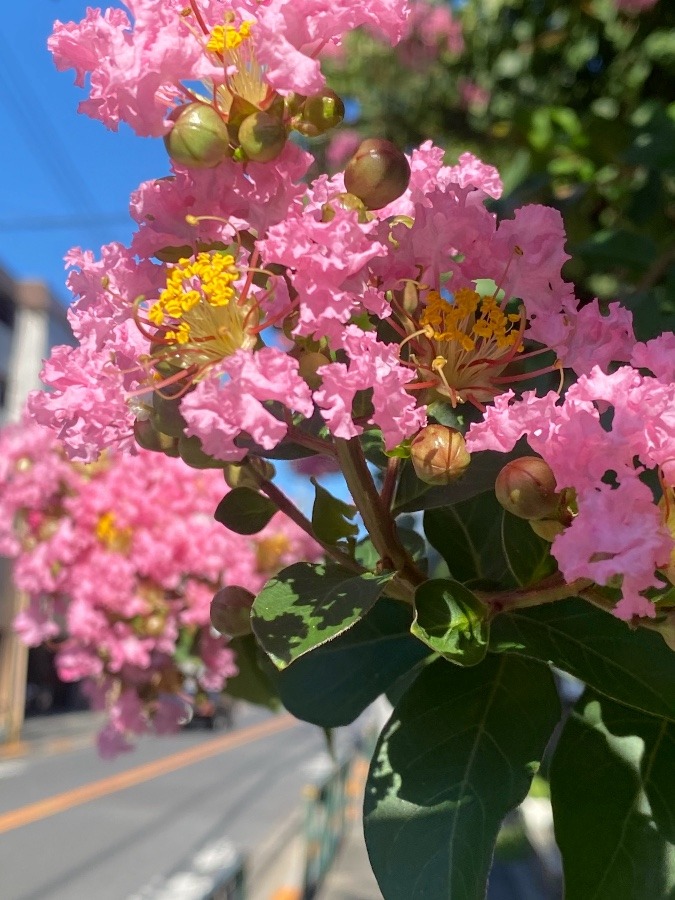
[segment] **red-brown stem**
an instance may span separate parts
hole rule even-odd
[[[400,541],[390,509],[384,505],[370,473],[361,445],[356,437],[349,440],[335,438],[336,452],[348,489],[361,516],[369,536],[382,561],[383,567],[395,570],[398,576],[396,580],[402,598],[412,603],[415,587],[424,582],[425,578]]]
[[[380,497],[382,504],[387,510],[391,510],[395,490],[400,466],[400,458],[393,457],[388,459],[382,486],[380,493]]]
[[[476,591],[476,595],[491,608],[493,615],[505,612],[533,607],[555,602],[576,596],[582,596],[586,599],[584,592],[593,583],[586,579],[578,579],[571,583],[566,584],[559,573],[531,587],[492,593]]]
[[[252,475],[261,491],[274,503],[277,508],[296,524],[318,544],[322,547],[325,553],[342,566],[358,574],[362,574],[367,570],[349,556],[337,548],[318,539],[315,534],[311,523],[295,505],[276,485],[259,474],[253,466],[246,465],[247,472]]]

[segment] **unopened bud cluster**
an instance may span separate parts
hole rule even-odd
[[[277,96],[263,110],[237,97],[226,114],[213,104],[197,101],[176,108],[169,117],[173,124],[164,139],[167,152],[174,162],[190,168],[211,168],[230,158],[242,161],[269,162],[278,157],[284,148],[290,131],[294,130],[306,136],[313,137],[320,135],[340,124],[344,117],[344,103],[335,92],[327,88],[317,94],[307,97],[293,94],[284,99]]]

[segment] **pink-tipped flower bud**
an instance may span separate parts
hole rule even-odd
[[[500,471],[495,484],[495,493],[500,504],[509,512],[521,518],[531,520],[556,519],[561,497],[556,492],[556,482],[552,471],[546,462],[538,457],[526,456],[511,461]]]
[[[344,120],[345,108],[342,100],[331,88],[325,88],[320,92],[308,97],[303,104],[301,116],[294,126],[299,132],[310,137],[321,135],[340,124]]]
[[[215,594],[210,607],[210,618],[213,628],[220,633],[232,637],[244,636],[251,633],[250,613],[255,597],[251,592],[240,586],[233,585],[222,588]]]
[[[382,139],[368,139],[363,141],[345,168],[344,181],[346,190],[360,198],[368,209],[380,209],[401,196],[408,186],[411,172],[407,158],[393,143]]]
[[[428,485],[447,485],[462,475],[468,466],[471,458],[466,446],[463,435],[457,429],[437,424],[431,424],[422,429],[413,440],[411,446],[411,459],[417,477]]]
[[[209,168],[217,165],[232,154],[229,136],[226,124],[213,106],[198,101],[178,108],[170,117],[175,120],[172,128],[164,137],[165,146],[169,155],[174,162],[192,168]]]
[[[276,158],[282,151],[286,143],[287,135],[286,129],[281,121],[268,113],[260,111],[247,116],[242,122],[238,131],[238,142],[249,160],[260,162],[268,162]]]

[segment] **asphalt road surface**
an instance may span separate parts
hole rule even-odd
[[[247,708],[239,713],[234,731],[224,732],[188,730],[169,738],[145,739],[135,751],[112,762],[100,761],[93,746],[74,748],[50,755],[0,761],[0,899],[5,900],[135,900],[152,894],[151,886],[184,869],[204,847],[230,846],[249,854],[284,826],[299,804],[302,787],[316,772],[325,754],[322,732],[285,715],[275,717]]]

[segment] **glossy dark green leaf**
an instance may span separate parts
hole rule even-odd
[[[312,514],[312,527],[317,539],[328,544],[336,544],[342,539],[355,537],[359,530],[358,525],[351,521],[356,515],[356,507],[340,499],[333,496],[312,477],[311,482],[315,489],[315,496]]]
[[[675,654],[657,633],[640,628],[633,630],[627,624],[579,599],[572,598],[559,602],[497,616],[491,623],[490,649],[503,652],[516,653],[551,663],[560,669],[573,675],[603,694],[629,706],[675,721]]]
[[[551,767],[551,793],[557,842],[563,855],[566,900],[668,900],[675,895],[675,779],[672,774],[675,751],[675,724],[621,705],[587,690],[569,717],[558,743]]]
[[[423,583],[415,592],[415,616],[410,632],[449,661],[465,666],[477,665],[486,655],[489,637],[488,609],[470,590],[458,582],[445,579],[434,579]]]
[[[349,724],[380,695],[429,655],[429,649],[409,633],[412,614],[410,606],[383,597],[367,615],[347,631],[295,661],[292,665],[274,676],[284,706],[299,718],[327,728]]]
[[[276,506],[267,497],[248,487],[237,487],[224,496],[215,511],[214,518],[230,530],[240,534],[248,535],[257,533],[265,527],[278,510]]]
[[[283,570],[268,582],[256,598],[252,607],[251,622],[257,640],[278,668],[282,669],[307,652],[333,638],[353,625],[369,611],[393,576],[391,572],[378,575],[370,573],[354,576],[341,567],[298,563]]]
[[[513,656],[488,656],[482,664],[463,669],[440,659],[426,667],[400,701],[378,741],[368,779],[364,805],[364,828],[371,864],[386,900],[420,900],[430,898],[451,898],[455,900],[483,900],[497,834],[505,814],[523,800],[561,710],[550,670],[545,666]]]
[[[506,560],[502,551],[501,532],[502,509],[492,490],[450,507],[425,511],[424,529],[429,541],[445,560],[454,580],[469,584],[489,582],[500,583],[507,570]]]
[[[502,546],[510,570],[517,584],[524,587],[535,584],[554,573],[558,567],[550,551],[551,545],[535,534],[529,522],[503,511],[502,520]]]
[[[247,635],[242,637],[233,638],[228,645],[234,652],[238,673],[234,676],[229,677],[226,683],[225,692],[233,698],[240,699],[275,710],[280,708],[281,703],[273,682],[261,666],[260,659],[261,652],[253,635]]]

